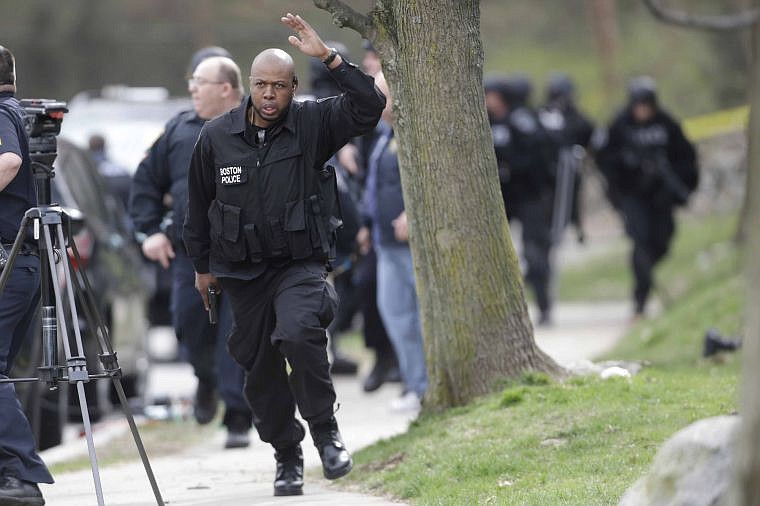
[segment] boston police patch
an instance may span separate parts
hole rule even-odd
[[[247,167],[241,166],[226,166],[217,168],[217,181],[223,185],[235,185],[245,183],[247,182]]]

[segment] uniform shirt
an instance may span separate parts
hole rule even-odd
[[[0,193],[0,238],[4,244],[12,243],[15,239],[22,219],[26,211],[30,208],[36,206],[36,199],[35,186],[28,149],[28,141],[24,128],[25,113],[14,96],[13,92],[0,92],[0,154],[9,153],[14,153],[22,159],[22,163],[16,176]]]
[[[166,212],[163,200],[166,193],[172,196],[172,208],[173,228],[167,232],[174,239],[178,241],[181,236],[183,220],[186,213],[187,198],[187,176],[193,149],[205,121],[192,110],[181,112],[168,121],[164,132],[151,147],[138,167],[133,179],[130,200],[130,212],[136,231],[149,236],[160,231],[160,226]]]
[[[372,78],[345,60],[330,73],[343,91],[342,95],[316,101],[292,102],[281,122],[266,131],[265,140],[259,143],[246,139],[247,110],[251,105],[250,97],[245,97],[239,107],[206,123],[193,152],[188,179],[189,202],[183,237],[189,255],[197,272],[250,280],[264,272],[268,263],[242,260],[231,263],[212,254],[208,212],[216,198],[217,185],[241,185],[250,190],[247,205],[242,208],[240,221],[260,209],[267,213],[274,213],[302,193],[301,185],[306,171],[318,169],[351,138],[371,131],[377,123],[385,104],[385,98],[376,88]],[[245,257],[245,248],[252,248],[247,239],[240,236],[238,245],[230,244],[238,257]],[[243,231],[224,229],[233,236],[243,235]]]

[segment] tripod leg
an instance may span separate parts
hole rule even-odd
[[[115,355],[111,346],[109,334],[93,295],[92,289],[85,271],[81,267],[76,276],[75,289],[90,324],[95,324],[96,336],[99,329],[98,340],[101,346],[101,352],[112,355],[115,362]],[[156,500],[158,506],[165,506],[143,443],[129,405],[119,376],[112,376],[112,380],[124,414],[127,419],[134,440]],[[83,265],[75,245],[72,240],[72,251],[79,266]],[[114,363],[111,367],[118,366]]]
[[[104,506],[102,489],[87,403],[84,387],[84,382],[89,381],[89,377],[84,356],[72,357],[68,337],[66,326],[65,312],[61,306],[62,298],[61,291],[58,283],[54,281],[52,285],[57,308],[59,326],[61,333],[67,361],[68,382],[76,385],[85,430],[93,477],[99,506]],[[55,267],[55,259],[49,224],[43,224],[42,230],[45,241],[45,251],[50,268],[49,273],[53,277],[57,271]],[[75,308],[71,313],[74,318],[72,323],[75,328],[80,354],[82,349],[81,339],[78,335],[78,323]],[[59,244],[61,250],[62,260],[66,266],[66,258],[65,243],[60,239]],[[64,268],[65,280],[70,291],[72,281],[68,270]],[[70,307],[75,304],[73,297],[68,300]]]
[[[83,381],[77,381],[76,384],[80,407],[82,413],[90,460],[97,498],[99,506],[104,506],[104,501],[101,482],[98,469],[98,465],[88,408]]]
[[[114,376],[113,382],[123,410],[128,422],[137,448],[155,497],[158,506],[165,506],[153,472],[145,449],[129,406],[127,400],[120,378]]]

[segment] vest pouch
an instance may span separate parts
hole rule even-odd
[[[303,200],[299,200],[285,203],[285,221],[284,230],[286,234],[288,245],[291,255],[295,259],[307,258],[312,255],[313,249],[307,228],[306,221],[305,205]]]
[[[266,233],[265,242],[269,257],[276,258],[285,257],[289,256],[287,249],[287,243],[282,222],[280,219],[268,218],[266,225],[267,229]]]
[[[245,242],[240,240],[240,218],[241,208],[213,200],[207,215],[209,220],[210,230],[211,254],[224,261],[233,262],[238,262],[246,259],[246,251]]]
[[[322,202],[320,203],[322,215],[327,220],[330,216],[340,222],[338,229],[342,224],[342,212],[340,208],[340,202],[338,192],[337,178],[334,167],[327,165],[324,168],[318,171],[319,192]]]
[[[249,258],[252,262],[257,263],[263,261],[263,249],[258,235],[258,231],[255,224],[247,224],[243,226],[244,231],[245,241],[247,245],[248,249]]]

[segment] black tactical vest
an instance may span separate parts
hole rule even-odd
[[[225,163],[215,160],[216,197],[208,211],[211,256],[230,263],[249,261],[255,263],[272,260],[319,258],[329,264],[335,257],[336,231],[342,224],[335,171],[331,166],[304,170],[303,167],[313,167],[311,160],[297,160],[302,154],[296,142],[274,142],[269,150],[249,151],[240,159],[225,159]],[[281,136],[288,136],[289,132],[281,132]]]

